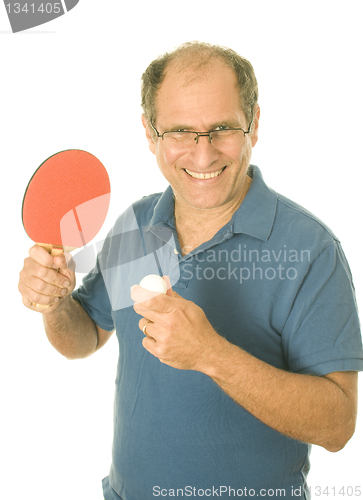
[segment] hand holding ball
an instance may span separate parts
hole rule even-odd
[[[167,294],[167,283],[158,275],[152,274],[146,276],[140,281],[139,286],[151,292],[158,294]],[[144,335],[148,336],[146,329],[148,324],[152,323],[152,321],[148,320],[147,321],[142,328]]]
[[[148,275],[141,280],[139,284],[142,288],[146,289],[152,292],[155,292],[161,294],[166,294],[167,292],[167,285],[163,278],[162,279],[159,275],[151,274],[152,275]]]

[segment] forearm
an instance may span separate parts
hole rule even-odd
[[[162,362],[175,368],[187,370],[197,370],[209,376],[233,399],[262,422],[281,433],[297,440],[322,446],[330,451],[337,451],[343,447],[353,434],[356,420],[358,395],[357,372],[333,372],[324,377],[297,374],[278,369],[256,358],[237,346],[230,343],[216,332],[201,308],[192,302],[184,299],[169,288],[167,294],[150,298],[142,288],[136,285],[131,290],[135,311],[142,317],[139,322],[139,328],[144,331],[146,325],[148,330],[142,342],[144,347]]]
[[[280,370],[258,359],[223,339],[221,348],[217,350],[202,371],[208,375],[233,399],[265,424],[282,433],[294,439],[309,443],[321,445],[330,451],[337,451],[342,448],[349,437],[350,430],[354,424],[354,417],[347,402],[347,397],[341,388],[329,379],[322,377],[292,373]],[[351,425],[341,425],[345,422],[351,422]]]
[[[68,359],[77,359],[84,358],[94,353],[97,347],[98,339],[97,328],[94,322],[77,301],[73,300],[71,295],[62,300],[52,313],[43,314],[43,320],[46,334],[50,342],[55,349]]]

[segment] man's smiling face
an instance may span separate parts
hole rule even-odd
[[[198,137],[198,143],[193,140],[187,145],[151,137],[147,128],[145,119],[143,119],[151,151],[155,154],[161,172],[172,186],[177,204],[186,208],[199,209],[229,208],[240,204],[246,192],[247,170],[250,163],[252,148],[257,141],[258,121],[259,110],[257,111],[252,132],[245,135],[242,131],[234,133],[232,140],[210,143],[208,136]],[[214,59],[197,74],[191,68],[178,73],[172,65],[168,70],[157,94],[157,119],[154,125],[160,133],[173,130],[187,130],[204,132],[227,127],[242,128],[247,132],[249,124],[240,105],[240,97],[236,83],[235,72],[220,60]]]

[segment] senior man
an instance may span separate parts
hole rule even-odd
[[[258,168],[250,164],[252,149],[257,143],[260,113],[256,78],[251,64],[230,49],[194,42],[182,46],[152,62],[142,77],[143,122],[149,147],[169,185],[165,192],[141,198],[120,216],[106,240],[95,267],[74,292],[74,274],[62,256],[52,258],[42,248],[33,247],[21,273],[19,288],[26,306],[39,311],[32,303],[50,305],[42,311],[47,336],[55,348],[69,359],[82,358],[100,350],[116,329],[120,352],[116,382],[113,455],[109,476],[102,481],[105,500],[145,500],[160,496],[232,496],[309,497],[307,482],[311,444],[315,444],[334,452],[341,450],[354,433],[357,410],[357,372],[363,369],[362,343],[351,275],[339,241],[327,227],[306,210],[267,187]],[[147,269],[164,275],[169,286],[167,294],[154,296],[136,284]]]

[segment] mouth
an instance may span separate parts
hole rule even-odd
[[[213,178],[217,177],[223,173],[223,171],[228,167],[224,166],[221,170],[215,172],[207,173],[203,174],[203,173],[192,172],[186,169],[183,170],[187,173],[187,174],[193,178],[200,180],[210,179]]]

